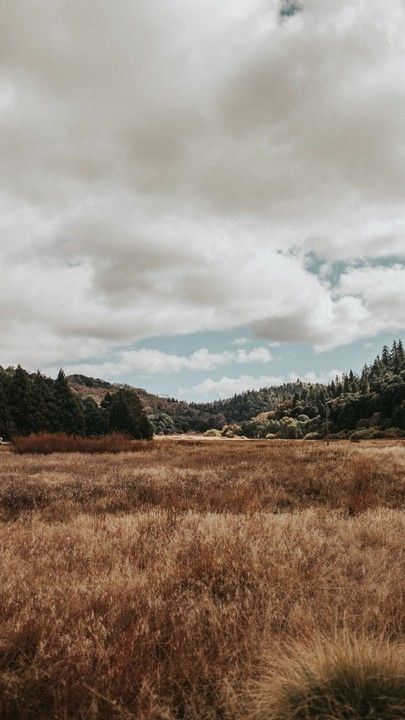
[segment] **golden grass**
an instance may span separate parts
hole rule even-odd
[[[156,508],[161,510],[227,513],[276,512],[294,511],[312,507],[339,509],[353,515],[375,507],[402,508],[405,503],[405,443],[396,441],[355,445],[348,442],[331,445],[285,441],[181,441],[161,440],[156,442],[140,443],[148,452],[94,455],[78,454],[26,455],[19,457],[5,452],[0,467],[0,518],[15,519],[21,512],[46,509],[50,515],[56,507],[58,518],[63,519],[63,507],[67,503],[67,517],[79,511],[92,514],[125,513]]]
[[[310,649],[313,635],[334,638],[340,631],[368,642],[383,638],[384,647],[404,640],[403,545],[405,518],[403,514],[405,447],[399,442],[325,445],[288,442],[158,442],[146,453],[93,456],[81,455],[19,456],[2,453],[0,467],[0,707],[1,720],[109,720],[117,718],[148,720],[239,720],[262,709],[263,699],[249,694],[253,680],[268,688],[269,667],[281,669],[286,646],[298,641]]]
[[[358,640],[343,633],[331,640],[320,637],[313,642],[291,642],[284,647],[284,652],[276,659],[272,656],[266,675],[256,687],[251,699],[253,711],[250,715],[250,720],[402,720],[405,716],[405,644],[387,644],[380,640]]]

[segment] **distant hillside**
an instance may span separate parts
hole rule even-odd
[[[405,436],[405,356],[402,341],[398,340],[389,348],[385,346],[380,354],[358,374],[351,371],[327,384],[289,383],[280,386],[247,391],[230,398],[209,403],[189,403],[171,398],[159,397],[144,390],[77,374],[66,378],[61,370],[56,381],[39,373],[28,373],[22,368],[0,368],[0,436],[7,438],[20,434],[43,431],[62,431],[91,436],[104,434],[114,429],[127,430],[134,436],[139,432],[148,434],[150,425],[156,434],[166,434],[209,431],[231,437],[236,434],[251,437],[304,438],[317,438],[326,436],[346,437],[354,433],[359,437]]]
[[[87,398],[92,398],[99,406],[107,393],[120,388],[124,385],[115,384],[102,380],[102,379],[89,377],[81,374],[75,374],[66,377],[67,381],[70,388],[75,394],[82,399]]]
[[[303,385],[295,383],[289,383],[279,387],[267,388],[260,390],[250,390],[228,399],[207,403],[189,403],[152,394],[140,388],[132,387],[139,396],[148,415],[163,433],[180,433],[192,431],[203,432],[211,428],[220,429],[227,423],[236,423],[249,420],[260,412],[272,410],[291,400]],[[108,392],[116,391],[124,385],[114,384],[98,379],[76,374],[66,377],[71,390],[82,399],[91,398],[100,404]]]
[[[211,428],[222,428],[227,420],[224,414],[209,409],[205,411],[202,406],[192,404],[172,398],[160,397],[141,388],[131,387],[139,396],[147,414],[154,424],[158,433],[165,434],[181,433],[191,431],[204,431]],[[102,380],[77,374],[67,377],[68,384],[73,393],[83,399],[90,398],[100,404],[108,393],[129,385],[114,384]]]
[[[369,365],[365,364],[359,376],[351,371],[325,385],[297,382],[275,387],[247,391],[227,399],[206,403],[189,403],[171,398],[163,398],[139,388],[134,388],[140,397],[149,418],[158,434],[180,433],[194,431],[203,432],[210,429],[225,430],[228,434],[239,433],[253,437],[271,435],[282,437],[302,437],[309,434],[324,435],[327,429],[331,434],[345,435],[355,430],[364,433],[372,427],[378,432],[396,428],[405,431],[405,356],[402,340],[393,342],[391,349],[385,346],[380,354]],[[71,390],[81,398],[90,397],[100,403],[106,394],[122,386],[81,375],[73,375],[67,378]]]

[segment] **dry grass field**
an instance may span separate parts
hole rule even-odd
[[[4,720],[40,719],[59,720],[241,720],[249,717],[264,720],[400,719],[405,713],[404,628],[405,444],[398,441],[324,444],[287,441],[207,441],[166,439],[147,444],[143,452],[99,455],[72,454],[28,455],[0,453],[0,717]]]

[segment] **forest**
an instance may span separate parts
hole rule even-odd
[[[50,432],[92,437],[101,436],[111,433],[124,433],[133,438],[142,439],[150,439],[153,435],[154,430],[144,410],[138,394],[129,388],[119,388],[110,393],[106,392],[100,404],[90,397],[79,398],[70,388],[62,369],[54,381],[38,372],[32,375],[19,366],[15,368],[0,369],[0,437],[7,440],[17,436],[29,435],[33,433]]]
[[[405,352],[400,339],[389,348],[384,346],[380,354],[358,374],[351,370],[327,384],[312,384],[299,381],[275,387],[247,391],[230,398],[209,403],[189,403],[151,394],[142,389],[112,384],[106,381],[79,375],[66,377],[62,369],[54,381],[39,372],[32,374],[20,367],[0,369],[0,435],[5,439],[38,432],[63,432],[85,436],[100,436],[113,432],[123,432],[134,438],[150,438],[153,434],[164,435],[192,432],[222,435],[226,437],[241,436],[259,438],[317,439],[321,437],[360,439],[364,438],[405,436]]]

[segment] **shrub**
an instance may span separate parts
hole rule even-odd
[[[404,647],[368,640],[357,641],[338,637],[335,641],[317,640],[313,646],[309,643],[292,643],[277,664],[273,661],[266,678],[259,684],[254,697],[254,709],[252,715],[256,720],[399,720],[405,718],[405,678]]]
[[[231,423],[233,424],[228,424],[224,425],[221,431],[222,436],[226,437],[230,437],[239,436],[241,432],[241,430],[240,426],[235,423]]]
[[[204,434],[205,437],[221,437],[221,431],[216,429],[208,429]]]
[[[57,452],[105,453],[131,452],[141,450],[145,450],[150,444],[146,441],[134,441],[124,435],[116,433],[97,438],[87,438],[61,433],[40,433],[27,436],[19,436],[14,438],[13,443],[14,452],[20,454],[32,453],[37,454],[49,454]]]
[[[394,438],[401,438],[405,437],[405,431],[399,428],[395,427],[391,427],[387,428],[383,431],[381,431],[380,437],[387,439]]]
[[[328,438],[328,439],[333,440],[343,440],[348,438],[350,434],[350,431],[342,430],[338,432],[329,433]]]
[[[350,435],[350,440],[354,441],[363,440],[367,440],[372,439],[375,437],[375,433],[373,428],[362,428],[357,430]]]

